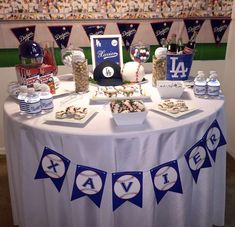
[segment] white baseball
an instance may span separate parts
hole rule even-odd
[[[125,81],[135,82],[139,82],[142,81],[145,75],[144,66],[137,62],[128,62],[124,64],[122,70],[122,79]]]
[[[94,171],[89,170],[85,170],[78,174],[78,175],[76,179],[76,184],[79,190],[86,194],[92,195],[97,193],[101,190],[102,186],[102,180],[100,176]],[[92,185],[92,186],[89,184],[86,184],[87,181],[92,182]],[[94,186],[94,188],[92,187],[93,186]]]
[[[51,154],[44,156],[42,162],[42,167],[45,173],[49,176],[53,178],[59,178],[63,176],[65,172],[65,166],[63,160],[58,156],[54,154]],[[56,165],[54,168],[51,166]]]
[[[220,139],[221,134],[218,128],[216,127],[212,127],[214,128],[211,128],[208,132],[206,140],[207,148],[211,151],[213,150],[218,146]],[[212,141],[213,139],[213,143]]]
[[[206,156],[206,152],[205,148],[201,146],[198,146],[196,147],[191,151],[189,159],[189,165],[192,170],[198,170],[203,164],[205,160]]]
[[[175,185],[176,181],[177,181],[178,175],[176,171],[173,167],[167,166],[163,166],[165,167],[160,168],[156,173],[154,177],[154,184],[157,189],[163,191],[168,190]],[[167,178],[167,182],[166,180]]]
[[[114,185],[114,191],[116,195],[120,198],[125,199],[130,199],[134,197],[139,193],[140,189],[140,184],[139,180],[135,177],[131,175],[124,175],[120,177],[116,180],[116,181]],[[123,183],[126,187],[130,186],[128,191],[126,191],[123,187]]]

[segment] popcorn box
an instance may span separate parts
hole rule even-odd
[[[55,94],[55,87],[53,77],[53,73],[55,70],[55,66],[42,64],[41,67],[35,68],[28,68],[21,65],[16,65],[15,69],[16,69],[17,80],[19,84],[24,85],[25,85],[28,87],[32,87],[34,83],[38,82],[39,83],[44,83],[49,85],[52,94]]]

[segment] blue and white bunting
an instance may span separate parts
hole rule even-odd
[[[60,49],[65,48],[67,47],[69,39],[71,34],[72,26],[48,26],[49,29],[53,37],[57,44]]]
[[[211,19],[211,25],[213,33],[215,40],[215,41],[218,45],[221,41],[225,32],[227,29],[231,21],[231,19],[229,18],[226,19],[224,18],[220,19]]]
[[[74,180],[73,189],[71,199],[71,201],[78,199],[84,196],[88,196],[97,206],[98,207],[100,207],[106,178],[107,172],[93,168],[85,166],[77,165],[77,167]]]
[[[94,24],[96,25],[82,25],[89,39],[90,39],[90,35],[103,35],[105,31],[106,25],[104,24],[99,24],[101,25]]]
[[[207,168],[211,167],[211,163],[206,149],[206,141],[203,139],[198,142],[191,148],[185,153],[185,158],[193,177],[193,178],[197,184],[198,177],[201,169],[203,168]]]
[[[128,201],[136,205],[137,206],[142,208],[143,192],[143,173],[141,172],[115,172],[117,173],[112,173],[112,181],[113,201],[113,211],[114,211],[125,202]]]
[[[69,160],[60,154],[46,147],[45,147],[40,161],[38,169],[36,174],[35,179],[39,179],[50,178],[59,192],[61,190],[66,174],[70,164],[70,160]]]
[[[210,126],[203,137],[203,138],[206,142],[206,147],[210,155],[215,162],[216,160],[216,158],[217,148],[221,146],[226,145],[226,141],[221,130],[217,121],[216,119]]]
[[[196,32],[198,34],[205,20],[203,19],[185,19],[184,21],[186,28],[186,29],[188,36],[189,40],[190,40],[194,32]]]
[[[150,170],[150,172],[154,189],[157,202],[159,204],[161,200],[165,195],[168,191],[170,191],[183,194],[183,192],[180,177],[177,160],[175,160],[163,164],[156,167]]]
[[[172,25],[173,21],[166,21],[164,22],[159,22],[151,23],[151,26],[153,30],[155,36],[159,44],[161,44],[161,40],[164,38],[165,39],[167,39],[168,35]]]
[[[117,23],[117,25],[118,27],[123,40],[123,42],[127,50],[129,50],[130,47],[137,31],[139,26],[139,23]]]
[[[35,26],[27,26],[25,27],[11,28],[11,30],[18,40],[20,44],[21,43],[25,41],[32,40],[34,40],[35,30]]]

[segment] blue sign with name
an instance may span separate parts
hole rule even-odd
[[[92,59],[93,68],[94,70],[96,66],[105,61],[111,61],[117,63],[121,68],[123,63],[122,48],[122,44],[121,35],[92,35],[91,38]]]

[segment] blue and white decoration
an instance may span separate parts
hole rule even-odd
[[[159,22],[151,23],[151,26],[155,35],[156,38],[159,44],[161,44],[161,40],[164,38],[165,39],[167,39],[168,35],[172,25],[173,21],[165,21],[163,22]]]
[[[227,19],[211,19],[211,25],[213,33],[215,40],[215,41],[218,45],[221,41],[225,32],[227,29],[231,21],[231,19],[229,18]]]
[[[198,34],[205,20],[203,19],[185,19],[184,21],[186,28],[186,29],[188,36],[189,40],[190,40],[194,32],[196,32]]]
[[[60,49],[65,48],[67,47],[69,39],[71,34],[72,26],[48,26],[49,29],[53,37],[57,44]]]
[[[131,45],[139,26],[139,23],[117,23],[117,25],[118,27],[123,40],[124,46],[126,47],[127,51],[128,51]]]
[[[72,162],[57,152],[45,147],[43,152],[35,178],[38,179],[50,178],[59,192],[60,192],[68,169],[71,164],[75,165],[76,169],[71,197],[71,201],[78,199],[85,196],[92,200],[98,208],[100,208],[107,175],[108,173],[102,170],[86,166],[78,165]],[[201,169],[211,167],[210,155],[215,163],[217,149],[226,144],[226,141],[217,120],[214,120],[201,139],[188,150],[184,155],[186,161],[195,183],[198,182]],[[129,171],[127,172],[116,172],[112,173],[112,191],[113,211],[114,211],[127,201],[141,208],[143,204],[143,171]],[[150,173],[156,199],[158,205],[168,191],[183,194],[183,191],[177,159],[169,162],[159,165],[145,172]]]
[[[167,72],[166,79],[169,80],[187,80],[189,76],[192,64],[193,56],[192,54],[184,54],[172,55],[168,54],[167,57]]]
[[[77,165],[74,182],[72,194],[71,201],[80,198],[84,196],[88,196],[97,206],[98,207],[100,207],[101,202],[106,178],[107,172],[93,168],[84,166]]]
[[[203,137],[203,141],[204,139],[206,142],[206,147],[210,155],[215,162],[216,160],[216,155],[218,147],[222,146],[226,144],[226,141],[224,137],[217,121],[216,119],[211,125]]]
[[[115,172],[117,173],[112,173],[112,182],[113,202],[113,211],[114,211],[125,202],[128,201],[136,205],[137,206],[142,208],[143,184],[143,173],[141,172]]]
[[[198,142],[191,148],[185,153],[185,158],[186,160],[193,177],[196,183],[197,183],[198,177],[201,169],[211,167],[211,163],[206,149],[205,139],[204,141],[203,139]]]
[[[150,170],[153,185],[157,202],[159,204],[161,200],[165,195],[168,191],[170,191],[183,194],[183,192],[180,177],[177,160],[173,160],[175,161],[168,162],[158,166]]]
[[[45,147],[40,161],[38,169],[36,174],[35,179],[39,179],[50,178],[59,192],[61,190],[66,174],[70,164],[70,160],[58,153],[46,147]]]
[[[105,31],[106,25],[104,24],[99,24],[101,25],[94,24],[96,25],[82,25],[89,39],[90,39],[90,36],[93,35],[103,35]]]
[[[11,30],[17,39],[18,39],[19,43],[21,43],[25,41],[32,40],[34,40],[35,30],[35,26],[29,26],[25,27],[21,27],[15,28],[11,28]]]

